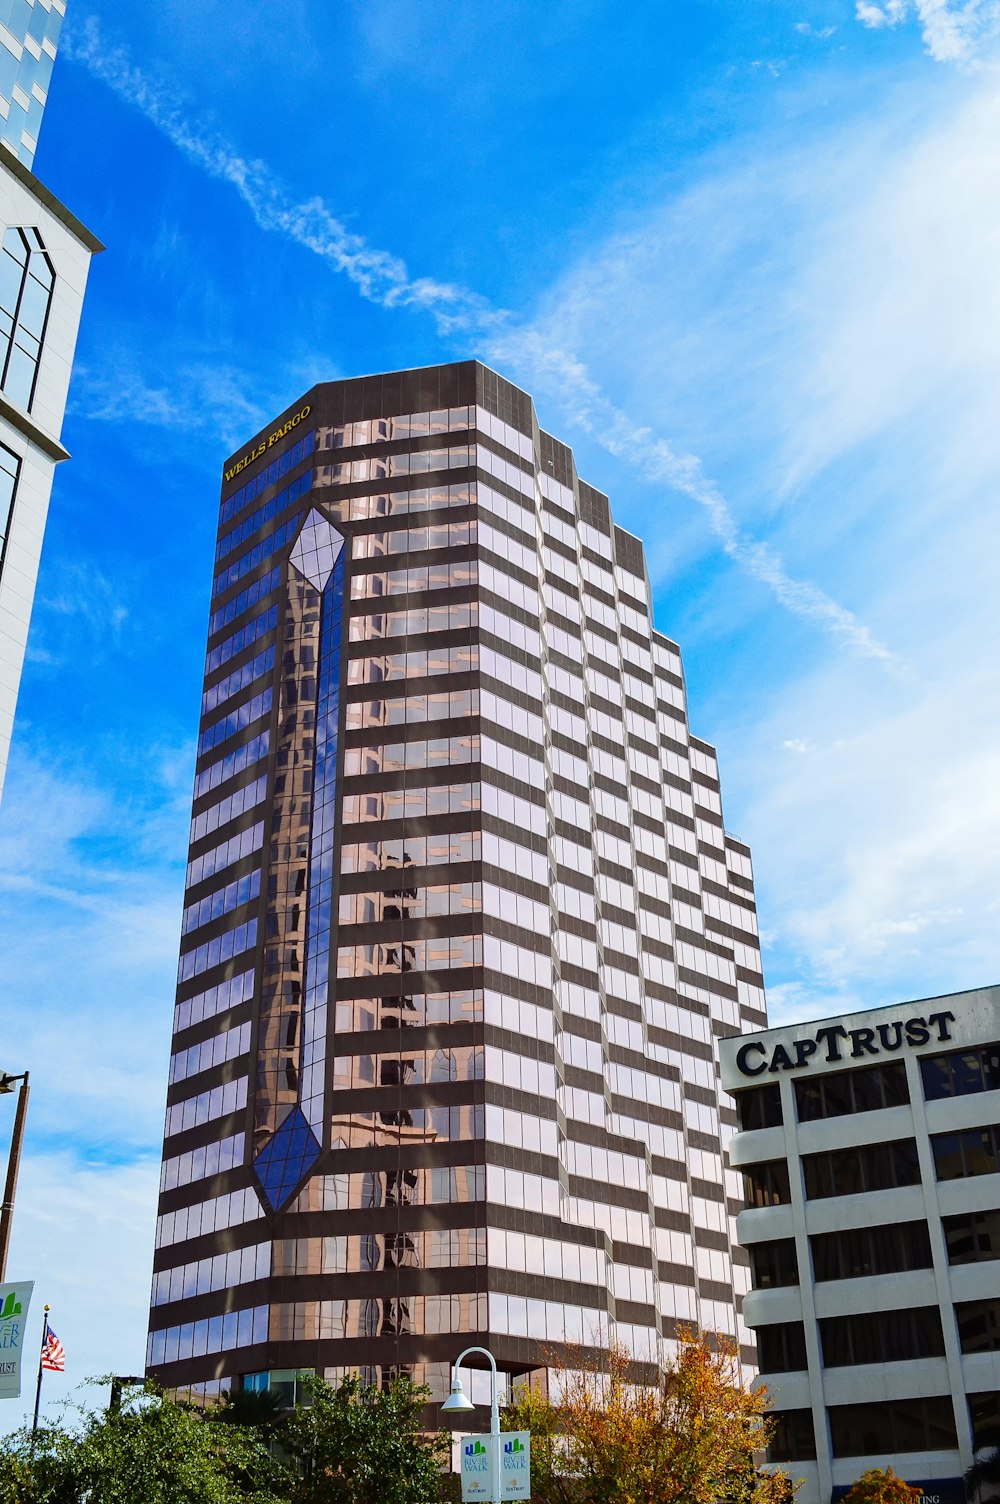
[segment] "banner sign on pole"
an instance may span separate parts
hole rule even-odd
[[[19,1398],[21,1391],[21,1363],[27,1315],[34,1284],[30,1281],[16,1284],[0,1284],[0,1398]]]
[[[489,1436],[467,1437],[461,1444],[461,1479],[463,1504],[469,1504],[473,1501],[491,1501],[493,1497],[493,1438]]]
[[[501,1448],[501,1500],[527,1500],[530,1496],[530,1433],[526,1431],[502,1433],[500,1438]]]

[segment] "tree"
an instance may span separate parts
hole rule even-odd
[[[1000,1504],[1000,1448],[993,1448],[971,1466],[964,1475],[966,1497],[971,1503],[979,1499],[982,1504]]]
[[[890,1467],[884,1470],[876,1468],[867,1470],[854,1484],[842,1500],[842,1504],[915,1504],[921,1495],[919,1490],[912,1487],[894,1473]]]
[[[532,1497],[540,1504],[725,1504],[784,1504],[791,1490],[787,1477],[760,1471],[753,1458],[766,1447],[772,1427],[765,1416],[768,1402],[765,1389],[750,1391],[744,1386],[736,1346],[725,1342],[713,1351],[705,1337],[681,1336],[678,1356],[655,1386],[636,1385],[628,1353],[616,1347],[600,1369],[582,1362],[573,1368],[552,1365],[559,1394],[553,1401],[534,1391],[521,1391],[516,1404],[505,1411],[505,1428],[532,1430]]]
[[[279,1430],[282,1448],[297,1462],[301,1475],[291,1491],[292,1504],[427,1504],[440,1496],[441,1474],[451,1445],[447,1438],[422,1434],[422,1408],[428,1393],[404,1377],[394,1378],[386,1390],[364,1386],[356,1376],[347,1376],[336,1389],[318,1377],[302,1379],[307,1401],[290,1414]]]
[[[272,1457],[265,1443],[253,1434],[148,1390],[128,1398],[117,1415],[86,1413],[77,1432],[58,1425],[42,1429],[34,1436],[26,1429],[0,1440],[0,1497],[8,1504],[151,1504],[284,1504],[288,1497],[289,1470]]]

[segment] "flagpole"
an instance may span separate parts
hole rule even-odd
[[[48,1331],[48,1314],[50,1309],[49,1305],[44,1305],[43,1328],[39,1359],[32,1431],[33,1436],[37,1431],[38,1425],[43,1369],[43,1357],[45,1350]]]

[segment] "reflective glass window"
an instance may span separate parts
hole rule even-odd
[[[756,1329],[755,1334],[758,1352],[758,1367],[763,1374],[805,1370],[807,1363],[803,1323],[798,1321],[765,1325]]]
[[[815,1459],[816,1449],[812,1412],[808,1409],[786,1410],[773,1411],[770,1417],[774,1423],[774,1429],[767,1453],[769,1462],[797,1461]]]
[[[751,1244],[749,1248],[753,1288],[762,1289],[796,1285],[799,1281],[797,1258],[794,1238]]]
[[[958,1448],[953,1407],[950,1396],[833,1406],[828,1408],[833,1456],[838,1457],[873,1456],[898,1452],[949,1450]]]
[[[925,1096],[929,1100],[942,1099],[1000,1088],[1000,1045],[990,1045],[982,1047],[948,1052],[944,1054],[922,1058],[920,1064]]]
[[[955,1309],[962,1353],[970,1353],[1000,1351],[1000,1299],[988,1299],[976,1301],[956,1303]]]
[[[0,387],[13,402],[25,410],[30,410],[36,386],[39,363],[55,279],[52,265],[37,230],[32,228],[10,227],[5,231],[0,252]]]
[[[14,499],[20,466],[19,458],[5,446],[0,445],[0,568],[2,564],[13,510]]]
[[[957,1214],[942,1219],[950,1264],[960,1264],[991,1260],[1000,1258],[1000,1210],[991,1209],[986,1211]]]
[[[996,1173],[1000,1170],[1000,1126],[990,1126],[931,1136],[931,1144],[935,1162],[936,1175],[940,1181]]]
[[[743,1167],[746,1205],[750,1207],[761,1207],[789,1203],[790,1193],[787,1161],[782,1159]]]
[[[740,1092],[737,1098],[737,1110],[741,1129],[748,1130],[780,1126],[783,1120],[781,1104],[780,1089],[777,1083],[769,1083]]]
[[[915,1360],[944,1355],[943,1335],[940,1314],[936,1306],[912,1309],[872,1312],[821,1319],[818,1323],[825,1367],[833,1367]]]

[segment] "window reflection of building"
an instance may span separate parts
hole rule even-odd
[[[37,228],[10,227],[5,231],[0,256],[0,386],[6,396],[26,411],[30,409],[37,381],[38,369],[55,280],[53,267]]]
[[[677,648],[652,630],[641,546],[614,526],[605,500],[576,480],[569,452],[536,430],[526,398],[470,365],[477,402],[368,418],[378,381],[320,388],[299,404],[317,410],[308,506],[347,538],[342,639],[343,710],[329,914],[329,976],[321,1158],[273,1226],[268,1353],[225,1354],[225,1373],[317,1364],[332,1376],[357,1368],[377,1383],[402,1370],[447,1392],[447,1355],[472,1333],[492,1339],[510,1373],[539,1371],[550,1346],[623,1340],[641,1361],[656,1361],[681,1323],[701,1323],[743,1336],[724,1175],[726,1133],[711,1054],[715,1033],[759,1021],[751,874],[745,849],[723,833],[713,752],[690,736]],[[276,805],[264,850],[267,876],[280,875],[272,857],[301,865],[270,890],[293,979],[303,956],[296,902],[312,916],[317,795],[303,778],[301,811],[282,806],[284,763],[320,754],[292,743],[283,702],[274,752]],[[264,1076],[263,1113],[294,1112],[291,1082],[320,1067],[284,1030]],[[170,1302],[157,1304],[150,1349],[154,1368],[189,1341]],[[274,586],[232,585],[246,594],[247,655],[267,650],[269,628],[248,623],[268,611]],[[242,608],[221,597],[215,675]],[[267,527],[285,527],[272,492],[246,477]],[[226,830],[194,843],[191,872],[214,872],[207,845],[232,839]],[[264,1039],[276,971],[249,1004]],[[310,857],[281,841],[296,814],[309,826]],[[240,1201],[231,1230],[261,1245],[251,1211]],[[171,1242],[157,1256],[188,1267],[205,1256]],[[194,977],[179,998],[185,1021],[196,1012]],[[296,658],[281,672],[294,684],[307,667]],[[175,1043],[178,1059],[202,1043],[186,1036]],[[245,526],[235,505],[224,526]]]

